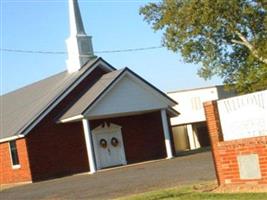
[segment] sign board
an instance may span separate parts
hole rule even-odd
[[[263,91],[241,96],[220,100],[218,101],[218,105],[220,120],[222,128],[223,136],[225,141],[230,140],[261,136],[267,135],[267,90]]]

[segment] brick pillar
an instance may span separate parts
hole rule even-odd
[[[218,150],[218,146],[220,141],[223,141],[223,139],[220,122],[219,117],[218,109],[216,101],[210,101],[204,103],[205,117],[206,115],[207,124],[209,132],[210,142],[211,142],[212,152],[215,169],[218,182],[219,185],[223,184],[223,180],[222,173],[220,173],[221,166],[220,157]]]

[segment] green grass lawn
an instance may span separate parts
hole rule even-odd
[[[221,193],[203,192],[194,190],[192,186],[186,186],[188,187],[183,187],[177,188],[167,189],[150,192],[145,193],[127,197],[122,198],[119,200],[153,200],[166,199],[171,200],[169,199],[182,200],[267,200],[267,193]]]

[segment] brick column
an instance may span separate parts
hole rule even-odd
[[[219,117],[218,109],[216,101],[210,101],[204,103],[205,117],[206,115],[207,124],[209,132],[210,142],[211,142],[212,152],[215,169],[218,182],[219,185],[223,184],[223,178],[221,173],[220,172],[221,165],[220,160],[220,156],[218,150],[218,146],[220,141],[223,141],[223,139],[220,122]]]

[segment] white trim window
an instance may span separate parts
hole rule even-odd
[[[14,140],[12,141],[10,141],[9,144],[10,149],[10,153],[12,164],[12,168],[20,168],[20,166],[18,154],[17,150],[16,141]]]

